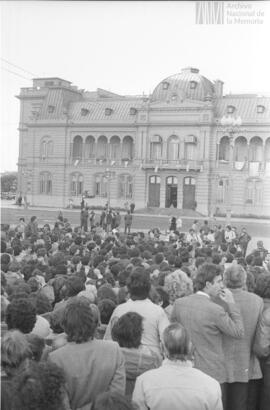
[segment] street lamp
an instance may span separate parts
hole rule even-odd
[[[220,121],[220,124],[223,126],[222,131],[228,134],[229,134],[230,151],[229,162],[229,188],[231,184],[232,175],[233,159],[233,135],[245,130],[241,129],[242,121],[242,120],[240,116],[236,117],[228,116],[223,116]],[[226,200],[227,209],[226,210],[226,215],[227,223],[230,224],[231,220],[231,193],[228,193]]]

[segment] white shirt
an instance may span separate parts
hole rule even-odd
[[[191,361],[173,361],[165,359],[160,368],[151,370],[144,373],[137,378],[133,394],[132,399],[138,405],[140,410],[166,410],[222,410],[221,391],[220,385],[216,380],[197,369],[192,368]]]
[[[115,318],[118,318],[128,312],[135,312],[141,315],[144,319],[143,324],[143,328],[142,339],[141,344],[148,347],[152,351],[156,353],[161,357],[161,351],[160,347],[161,337],[165,328],[169,325],[169,321],[167,316],[164,310],[159,306],[153,303],[150,299],[138,300],[134,301],[130,299],[125,303],[121,304],[117,306],[113,313],[105,333],[104,339],[111,339],[111,329]]]

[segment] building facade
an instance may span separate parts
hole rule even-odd
[[[26,195],[29,204],[60,207],[79,204],[84,193],[89,205],[102,205],[109,201],[112,206],[123,206],[127,201],[136,203],[136,208],[153,207],[173,207],[181,209],[194,209],[205,215],[228,213],[251,215],[270,215],[270,98],[254,95],[223,95],[223,83],[219,80],[212,82],[200,74],[198,69],[188,68],[161,81],[150,96],[122,96],[102,89],[92,92],[80,90],[69,82],[59,78],[39,78],[33,80],[33,88],[22,88],[18,97],[21,105],[19,131],[20,135],[18,169],[18,193]]]

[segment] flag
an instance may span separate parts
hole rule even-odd
[[[189,172],[190,166],[188,162],[186,166],[186,171]]]
[[[125,161],[125,167],[129,166],[128,165],[128,161]]]
[[[155,168],[154,172],[157,173],[158,171],[158,165],[156,165]]]
[[[115,161],[113,159],[111,162],[111,166],[115,165]]]
[[[79,162],[78,158],[76,161],[75,159],[74,166],[77,167],[79,163]]]

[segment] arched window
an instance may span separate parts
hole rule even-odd
[[[132,137],[128,136],[125,136],[123,140],[122,149],[122,159],[125,160],[132,160],[134,155],[134,143]]]
[[[107,137],[103,135],[98,138],[97,147],[97,159],[105,159],[107,158],[108,150],[108,144]]]
[[[71,196],[79,196],[83,194],[83,175],[79,173],[75,173],[71,175],[71,184],[70,188],[71,192]]]
[[[153,135],[155,136],[151,137],[150,148],[150,158],[153,160],[157,160],[162,158],[162,138],[158,135]]]
[[[219,160],[228,161],[229,161],[230,147],[230,141],[228,136],[225,136],[221,138],[219,146]]]
[[[185,138],[185,153],[184,153],[186,161],[187,160],[195,160],[197,157],[197,140],[195,136],[191,135],[190,135]]]
[[[108,180],[105,175],[101,174],[97,174],[95,177],[95,195],[99,197],[107,197],[108,187]]]
[[[217,203],[225,203],[227,198],[228,198],[229,188],[229,182],[228,178],[221,178],[223,179],[219,179],[217,185],[217,195],[216,199]]]
[[[51,195],[52,193],[52,177],[51,173],[47,172],[42,172],[40,175],[40,194]]]
[[[85,143],[85,158],[87,159],[96,157],[95,156],[95,140],[93,136],[89,135],[90,136],[87,136]]]
[[[74,137],[73,144],[72,156],[74,160],[82,159],[83,144],[83,140],[81,136],[78,135]]]
[[[173,135],[169,137],[168,142],[168,150],[167,152],[168,160],[178,160],[179,158],[179,139],[177,136]]]
[[[177,177],[173,176],[168,176],[166,182],[167,180],[167,185],[177,185],[178,181],[177,182]]]
[[[249,151],[249,160],[252,162],[259,162],[263,160],[263,146],[262,139],[259,137],[254,137],[250,140]]]
[[[245,201],[246,203],[254,206],[258,206],[262,204],[263,202],[263,184],[261,180],[259,179],[248,179],[246,183],[246,196]]]
[[[53,143],[50,137],[43,137],[41,141],[41,146],[40,151],[41,159],[45,159],[51,156],[52,156],[53,152]]]
[[[133,195],[133,179],[131,175],[120,175],[119,178],[119,198],[130,199],[132,199]]]
[[[270,162],[270,139],[269,137],[266,141],[265,146],[265,161]]]
[[[120,149],[120,138],[117,136],[113,136],[110,140],[110,158],[113,159],[119,159],[121,154]]]
[[[248,156],[248,150],[247,141],[245,137],[241,136],[237,138],[236,138],[234,146],[234,160],[237,162],[243,162],[247,160]]]

